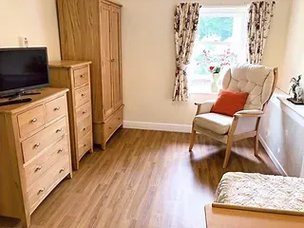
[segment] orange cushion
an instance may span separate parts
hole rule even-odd
[[[211,112],[225,115],[232,116],[237,112],[243,109],[247,100],[248,94],[249,93],[241,92],[237,92],[225,90],[221,90],[216,101],[211,110]]]

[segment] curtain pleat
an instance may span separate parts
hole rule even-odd
[[[248,31],[248,62],[252,64],[261,64],[262,59],[267,38],[268,37],[271,25],[271,21],[273,17],[273,13],[275,5],[275,1],[256,1],[251,3],[249,10]]]
[[[188,93],[187,72],[186,73],[187,66],[190,62],[190,58],[192,53],[199,20],[199,12],[201,7],[201,3],[180,3],[176,8],[174,20],[175,41],[176,51],[176,69],[174,89],[173,97],[173,101],[187,101],[188,97]]]

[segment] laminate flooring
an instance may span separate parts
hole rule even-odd
[[[216,188],[223,174],[229,171],[252,172],[267,174],[277,174],[276,169],[261,146],[259,159],[255,157],[253,153],[254,140],[240,141],[234,144],[230,161],[226,169],[222,168],[225,146],[213,140],[200,135],[191,155],[188,151],[190,134],[182,133],[124,129],[120,129],[109,142],[106,150],[102,151],[97,147],[94,153],[86,155],[80,163],[80,169],[73,174],[73,178],[64,180],[47,198],[37,209],[32,216],[31,227],[79,227],[84,228],[89,227],[112,228],[137,227],[144,228],[195,227],[205,227],[204,210],[204,205],[213,201]]]

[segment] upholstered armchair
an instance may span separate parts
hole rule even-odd
[[[189,151],[192,152],[197,133],[210,137],[227,145],[224,159],[223,168],[226,168],[231,154],[231,149],[233,142],[248,138],[255,137],[254,155],[257,155],[258,151],[258,129],[261,116],[262,117],[265,104],[268,102],[275,88],[277,77],[277,68],[272,69],[264,66],[258,65],[243,64],[230,68],[224,75],[222,83],[222,89],[227,90],[241,92],[246,92],[249,94],[243,110],[235,113],[233,117],[210,112],[215,101],[207,101],[203,103],[197,104],[197,112],[193,122]]]

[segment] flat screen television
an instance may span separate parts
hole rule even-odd
[[[25,91],[46,86],[49,84],[49,74],[47,52],[47,48],[43,47],[37,47],[33,48],[0,48],[0,95],[16,94],[21,93]]]

